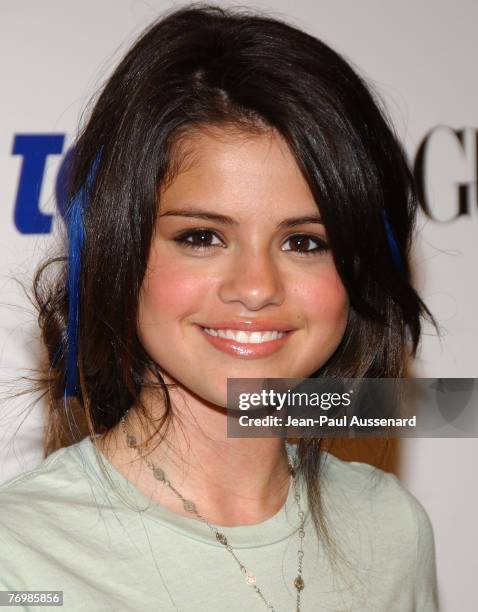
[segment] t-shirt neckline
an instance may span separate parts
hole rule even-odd
[[[184,516],[170,510],[147,496],[113,466],[106,457],[96,446],[89,435],[75,446],[78,452],[77,457],[81,462],[83,467],[99,486],[103,486],[103,493],[107,492],[109,503],[114,504],[115,510],[120,506],[141,513],[143,519],[148,519],[185,536],[213,546],[223,547],[208,526],[197,518]],[[294,493],[294,488],[291,484],[284,504],[274,515],[260,523],[250,525],[230,526],[217,526],[218,530],[224,534],[233,548],[251,548],[269,545],[291,537],[299,528],[298,508]],[[300,494],[300,505],[305,515],[305,521],[309,521],[309,514],[306,502],[306,490],[299,479],[297,483]],[[106,469],[114,488],[113,492],[99,464],[100,459]],[[286,443],[287,452],[293,455],[295,451],[293,445]]]

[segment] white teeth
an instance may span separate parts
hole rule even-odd
[[[265,331],[263,332],[259,331],[249,332],[241,330],[228,330],[220,329],[216,330],[211,328],[203,328],[205,332],[213,336],[215,336],[234,340],[241,343],[262,343],[278,339],[284,336],[286,332],[272,331]]]

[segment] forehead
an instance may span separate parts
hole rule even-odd
[[[248,132],[235,128],[210,127],[182,135],[172,148],[172,164],[171,177],[160,190],[160,207],[162,213],[178,205],[213,206],[216,211],[248,215],[266,214],[273,217],[294,213],[317,213],[317,205],[296,161],[285,140],[273,129],[261,132]]]

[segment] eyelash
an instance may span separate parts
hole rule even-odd
[[[221,245],[195,245],[186,239],[192,236],[209,235],[213,235],[217,238],[220,238],[214,231],[207,229],[196,229],[184,233],[174,238],[175,241],[186,248],[197,251],[204,251],[210,248],[214,248]],[[288,237],[287,241],[296,238],[304,238],[312,241],[318,244],[316,248],[306,251],[296,251],[294,252],[300,256],[310,256],[319,255],[329,250],[328,245],[321,239],[308,234],[302,234],[298,233]],[[288,250],[292,252],[292,248]]]

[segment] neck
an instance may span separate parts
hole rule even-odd
[[[178,393],[178,389],[170,389],[173,422],[158,435],[143,420],[138,406],[132,406],[125,419],[126,429],[139,443],[152,437],[146,447],[141,448],[141,455],[146,455],[150,462],[163,469],[171,483],[185,498],[193,501],[201,514],[209,522],[216,525],[230,526],[260,523],[277,513],[284,504],[289,490],[290,478],[284,440],[276,438],[227,438],[226,410],[184,392]],[[177,513],[190,516],[176,495],[166,486],[155,479],[152,471],[134,448],[129,448],[120,423],[100,441],[100,448],[110,462],[129,480],[148,497]],[[164,405],[150,393],[142,393],[141,402],[155,423],[164,413]]]

